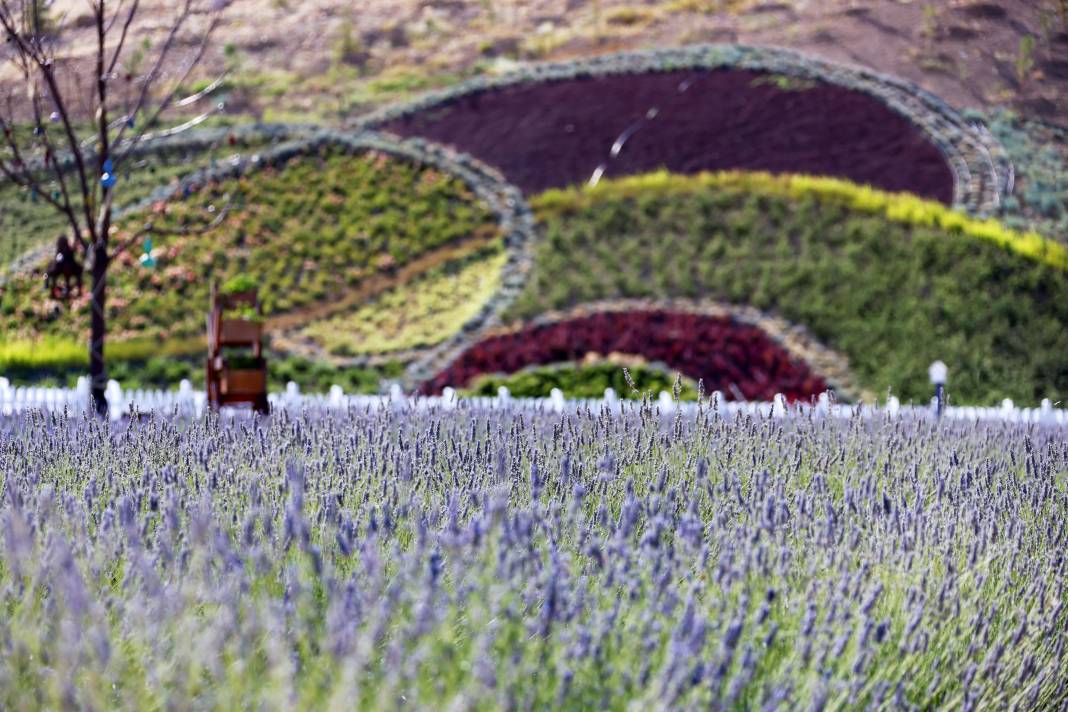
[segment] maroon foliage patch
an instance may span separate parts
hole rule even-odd
[[[721,390],[727,399],[770,400],[779,392],[789,400],[807,400],[827,390],[826,382],[758,327],[740,322],[726,316],[709,316],[691,313],[652,310],[635,312],[605,312],[542,325],[531,326],[519,331],[490,337],[468,348],[451,365],[421,388],[423,394],[439,394],[445,386],[464,387],[478,376],[496,373],[510,374],[527,367],[579,360],[592,352],[604,355],[615,353],[641,356],[650,361],[658,362],[693,379],[703,379],[706,392]]]

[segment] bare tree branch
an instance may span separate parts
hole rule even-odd
[[[125,45],[129,30],[139,7],[140,0],[134,0],[125,19],[118,42],[107,68],[107,73],[109,77],[113,74]],[[112,23],[118,18],[119,11],[117,11]],[[120,11],[123,4],[120,3]]]
[[[129,116],[136,116],[145,106],[151,90],[181,29],[191,13],[192,0],[184,0],[183,8],[172,24],[167,36],[152,68],[144,77],[140,94]],[[114,141],[118,144],[122,142],[128,123],[124,123]],[[136,143],[136,137],[133,142]]]
[[[54,62],[52,57],[45,54],[39,40],[26,40],[19,30],[18,21],[12,14],[9,0],[3,0],[3,4],[0,8],[0,28],[24,60],[35,65],[48,87],[51,98],[62,121],[71,153],[75,161],[83,200],[83,210],[87,226],[91,231],[93,227],[92,208],[92,193],[88,180],[84,158],[73,124],[54,74]],[[90,234],[94,241],[97,236]]]
[[[46,170],[51,168],[54,179],[58,184],[62,200],[62,213],[66,216],[71,227],[75,242],[85,250],[88,246],[82,235],[75,210],[71,203],[65,176],[57,157],[58,149],[52,140],[47,126],[40,118],[43,113],[43,109],[40,105],[41,98],[36,84],[34,84],[33,107],[35,126],[35,131],[39,131],[39,139],[44,148],[44,162]]]
[[[142,123],[136,135],[117,158],[119,162],[128,156],[130,148],[138,143],[144,138],[147,131],[172,104],[178,92],[204,56],[213,34],[219,23],[219,17],[216,13],[212,19],[193,58],[188,64],[183,73],[171,89],[159,102],[154,112],[146,119]],[[129,123],[125,123],[121,129],[116,142],[120,142]],[[133,113],[134,116],[141,111],[140,103]],[[184,15],[182,22],[188,19],[188,15]]]
[[[90,388],[97,413],[106,413],[104,346],[107,332],[106,285],[110,261],[148,234],[187,235],[207,233],[226,220],[236,196],[226,195],[226,204],[205,224],[162,229],[150,221],[131,235],[112,238],[112,223],[117,187],[115,175],[119,165],[145,137],[178,133],[204,121],[214,110],[156,134],[150,133],[167,109],[187,107],[211,93],[222,81],[222,77],[180,101],[178,95],[206,53],[226,0],[189,0],[180,0],[162,44],[158,45],[147,72],[140,71],[142,51],[130,52],[142,0],[88,0],[96,42],[90,57],[60,57],[60,31],[53,32],[40,0],[0,0],[0,60],[9,61],[17,69],[28,103],[13,95],[0,110],[0,175],[13,184],[29,190],[51,208],[64,215],[71,228],[76,245],[84,251],[91,271],[90,324]],[[195,15],[209,15],[206,25],[197,27],[200,38],[184,62],[175,60],[180,39]],[[126,66],[124,83],[115,83],[117,69]],[[28,113],[32,124],[26,129],[23,117]]]
[[[73,211],[69,210],[69,204],[61,204],[53,198],[36,178],[33,171],[26,164],[17,140],[15,127],[0,115],[0,128],[12,157],[9,166],[9,161],[0,160],[0,169],[9,180],[17,185],[28,189],[52,206],[72,218]],[[71,222],[77,232],[77,221],[75,217]]]
[[[201,226],[193,228],[189,227],[163,228],[157,227],[153,221],[149,221],[141,228],[117,246],[113,253],[114,257],[120,255],[148,235],[169,236],[182,236],[201,235],[212,231],[222,224],[238,201],[238,194],[226,195],[226,202],[212,221]]]

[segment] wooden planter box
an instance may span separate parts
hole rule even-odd
[[[261,322],[242,319],[221,319],[219,333],[220,345],[241,345],[258,343],[262,339],[263,326]]]
[[[220,393],[228,396],[242,395],[255,396],[266,392],[267,370],[265,366],[256,368],[232,368],[224,365],[220,375]]]

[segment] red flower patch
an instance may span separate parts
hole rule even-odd
[[[497,373],[510,374],[527,367],[579,360],[591,352],[631,354],[660,363],[693,379],[703,379],[706,392],[720,390],[727,399],[770,400],[779,392],[789,400],[807,400],[829,389],[826,382],[758,327],[740,322],[726,316],[714,316],[658,310],[635,312],[607,312],[526,328],[520,331],[490,337],[470,347],[442,372],[419,390],[423,395],[438,394],[447,386],[463,387],[480,375]]]

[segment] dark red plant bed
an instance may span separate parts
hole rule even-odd
[[[464,387],[480,375],[497,373],[510,374],[527,367],[578,360],[592,352],[602,354],[619,353],[639,356],[665,365],[693,379],[703,379],[706,392],[721,390],[727,399],[770,400],[779,392],[789,400],[807,400],[827,390],[826,382],[755,326],[736,321],[728,317],[653,310],[641,312],[607,312],[531,327],[515,332],[490,337],[468,348],[441,373],[419,389],[423,395],[440,394],[445,386]]]
[[[605,164],[605,176],[641,173],[663,167],[675,172],[735,169],[834,176],[892,191],[907,191],[946,203],[953,201],[953,175],[939,149],[908,120],[870,95],[825,83],[789,84],[752,70],[694,70],[596,77],[516,85],[463,96],[450,103],[395,119],[380,127],[404,136],[418,136],[451,145],[501,170],[508,179],[529,193],[588,181],[599,165]],[[614,143],[634,128],[614,159],[609,158]]]

